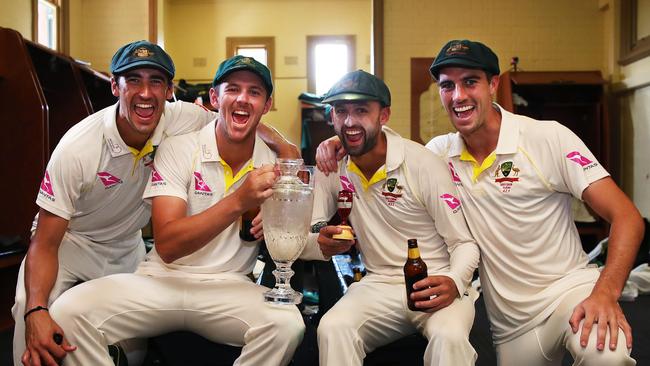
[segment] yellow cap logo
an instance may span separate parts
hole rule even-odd
[[[144,47],[140,47],[134,51],[133,56],[140,58],[144,58],[151,57],[154,55],[154,52],[152,52],[148,49]]]
[[[468,46],[464,45],[461,43],[454,43],[449,46],[449,47],[446,52],[447,55],[460,54],[465,54],[468,52],[469,48]]]

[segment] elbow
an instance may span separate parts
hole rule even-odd
[[[168,250],[166,245],[156,243],[156,252],[161,259],[165,264],[169,264],[175,261],[178,257],[176,254],[169,250]]]
[[[160,257],[165,264],[170,264],[174,262],[177,258],[168,254],[165,254],[158,252],[159,257]]]

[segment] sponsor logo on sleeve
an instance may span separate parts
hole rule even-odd
[[[211,196],[212,195],[212,191],[208,185],[203,179],[201,173],[196,171],[192,174],[194,175],[195,189],[195,194]]]
[[[106,189],[108,189],[122,183],[122,180],[108,172],[98,172],[97,175],[100,180]]]
[[[152,165],[151,178],[151,186],[166,185],[165,181],[158,171]]]
[[[580,153],[579,151],[572,151],[566,155],[566,158],[580,165],[583,169],[583,170],[587,170],[592,168],[598,165],[596,162],[594,162]]]
[[[447,205],[452,211],[454,213],[458,212],[460,209],[461,203],[459,199],[452,195],[447,193],[444,194],[439,197],[447,204]]]
[[[518,182],[520,169],[514,165],[513,161],[507,161],[499,165],[498,165],[494,173],[495,183],[499,184],[503,193],[507,193],[510,192],[514,182]]]
[[[51,201],[55,201],[54,193],[48,171],[46,171],[42,181],[40,187],[39,193],[45,198]]]

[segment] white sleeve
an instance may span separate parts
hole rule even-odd
[[[142,198],[149,201],[156,196],[172,196],[180,198],[187,202],[188,194],[188,188],[192,180],[191,173],[191,164],[192,154],[187,148],[186,141],[189,136],[179,136],[166,139],[158,148],[154,160],[154,165]]]
[[[75,204],[80,197],[83,183],[82,168],[82,163],[79,159],[79,157],[69,153],[61,148],[56,148],[48,163],[37,197],[36,202],[38,206],[66,220],[70,220],[75,212]]]
[[[165,109],[165,112],[170,114],[167,127],[165,133],[168,136],[180,135],[199,130],[217,117],[217,113],[208,110],[204,107],[191,103],[180,101],[168,103],[168,108]]]
[[[338,174],[332,173],[328,176],[317,170],[315,176],[314,197],[314,201],[311,224],[313,226],[322,222],[328,222],[336,211],[336,202],[338,191]],[[307,260],[329,260],[330,258],[324,256],[317,241],[318,237],[318,233],[310,233],[307,243],[300,258]]]
[[[455,135],[454,133],[449,133],[445,135],[440,135],[435,137],[428,142],[425,147],[431,151],[436,155],[442,158],[446,158],[448,152],[450,147],[450,144]]]
[[[428,213],[434,220],[436,230],[447,246],[450,257],[450,270],[447,275],[453,279],[461,296],[469,285],[472,279],[473,274],[478,265],[479,259],[479,249],[467,225],[458,196],[445,163],[441,158],[433,156],[426,168],[421,168],[419,172],[419,187]]]
[[[551,141],[546,145],[548,148],[548,156],[552,156],[554,160],[557,178],[552,180],[555,184],[554,188],[559,191],[570,193],[578,199],[582,199],[582,192],[592,183],[610,175],[597,160],[593,154],[579,137],[568,128],[554,121],[544,122],[549,123],[553,128],[554,132],[550,137],[556,141]]]

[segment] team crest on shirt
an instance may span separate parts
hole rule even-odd
[[[452,211],[454,213],[458,212],[460,210],[461,202],[458,198],[450,194],[446,193],[440,196],[440,197]]]
[[[198,195],[202,195],[211,196],[213,195],[212,191],[208,185],[203,179],[201,173],[196,171],[192,174],[194,175],[195,191],[194,193]]]
[[[456,171],[452,163],[453,162],[448,162],[448,164],[450,172],[452,178],[452,182],[457,186],[463,185],[462,184],[462,183],[459,176]]]
[[[108,189],[122,183],[121,179],[108,172],[98,172],[97,175],[100,180],[106,189]]]
[[[166,185],[166,181],[164,179],[160,174],[155,168],[155,166],[152,166],[151,177],[151,186],[154,187],[152,186]]]
[[[594,162],[577,151],[572,151],[566,155],[566,158],[580,165],[583,169],[585,171],[597,166],[599,164],[596,162]]]
[[[503,193],[507,193],[510,192],[514,182],[518,182],[520,169],[514,165],[513,161],[507,161],[498,165],[494,173],[495,183],[499,184]]]
[[[389,206],[394,206],[395,202],[402,197],[402,193],[403,187],[398,182],[396,178],[388,178],[382,186],[382,191],[381,193],[384,198],[386,202]]]
[[[45,198],[53,202],[55,201],[54,193],[48,171],[45,172],[45,173],[39,189],[39,194]]]

